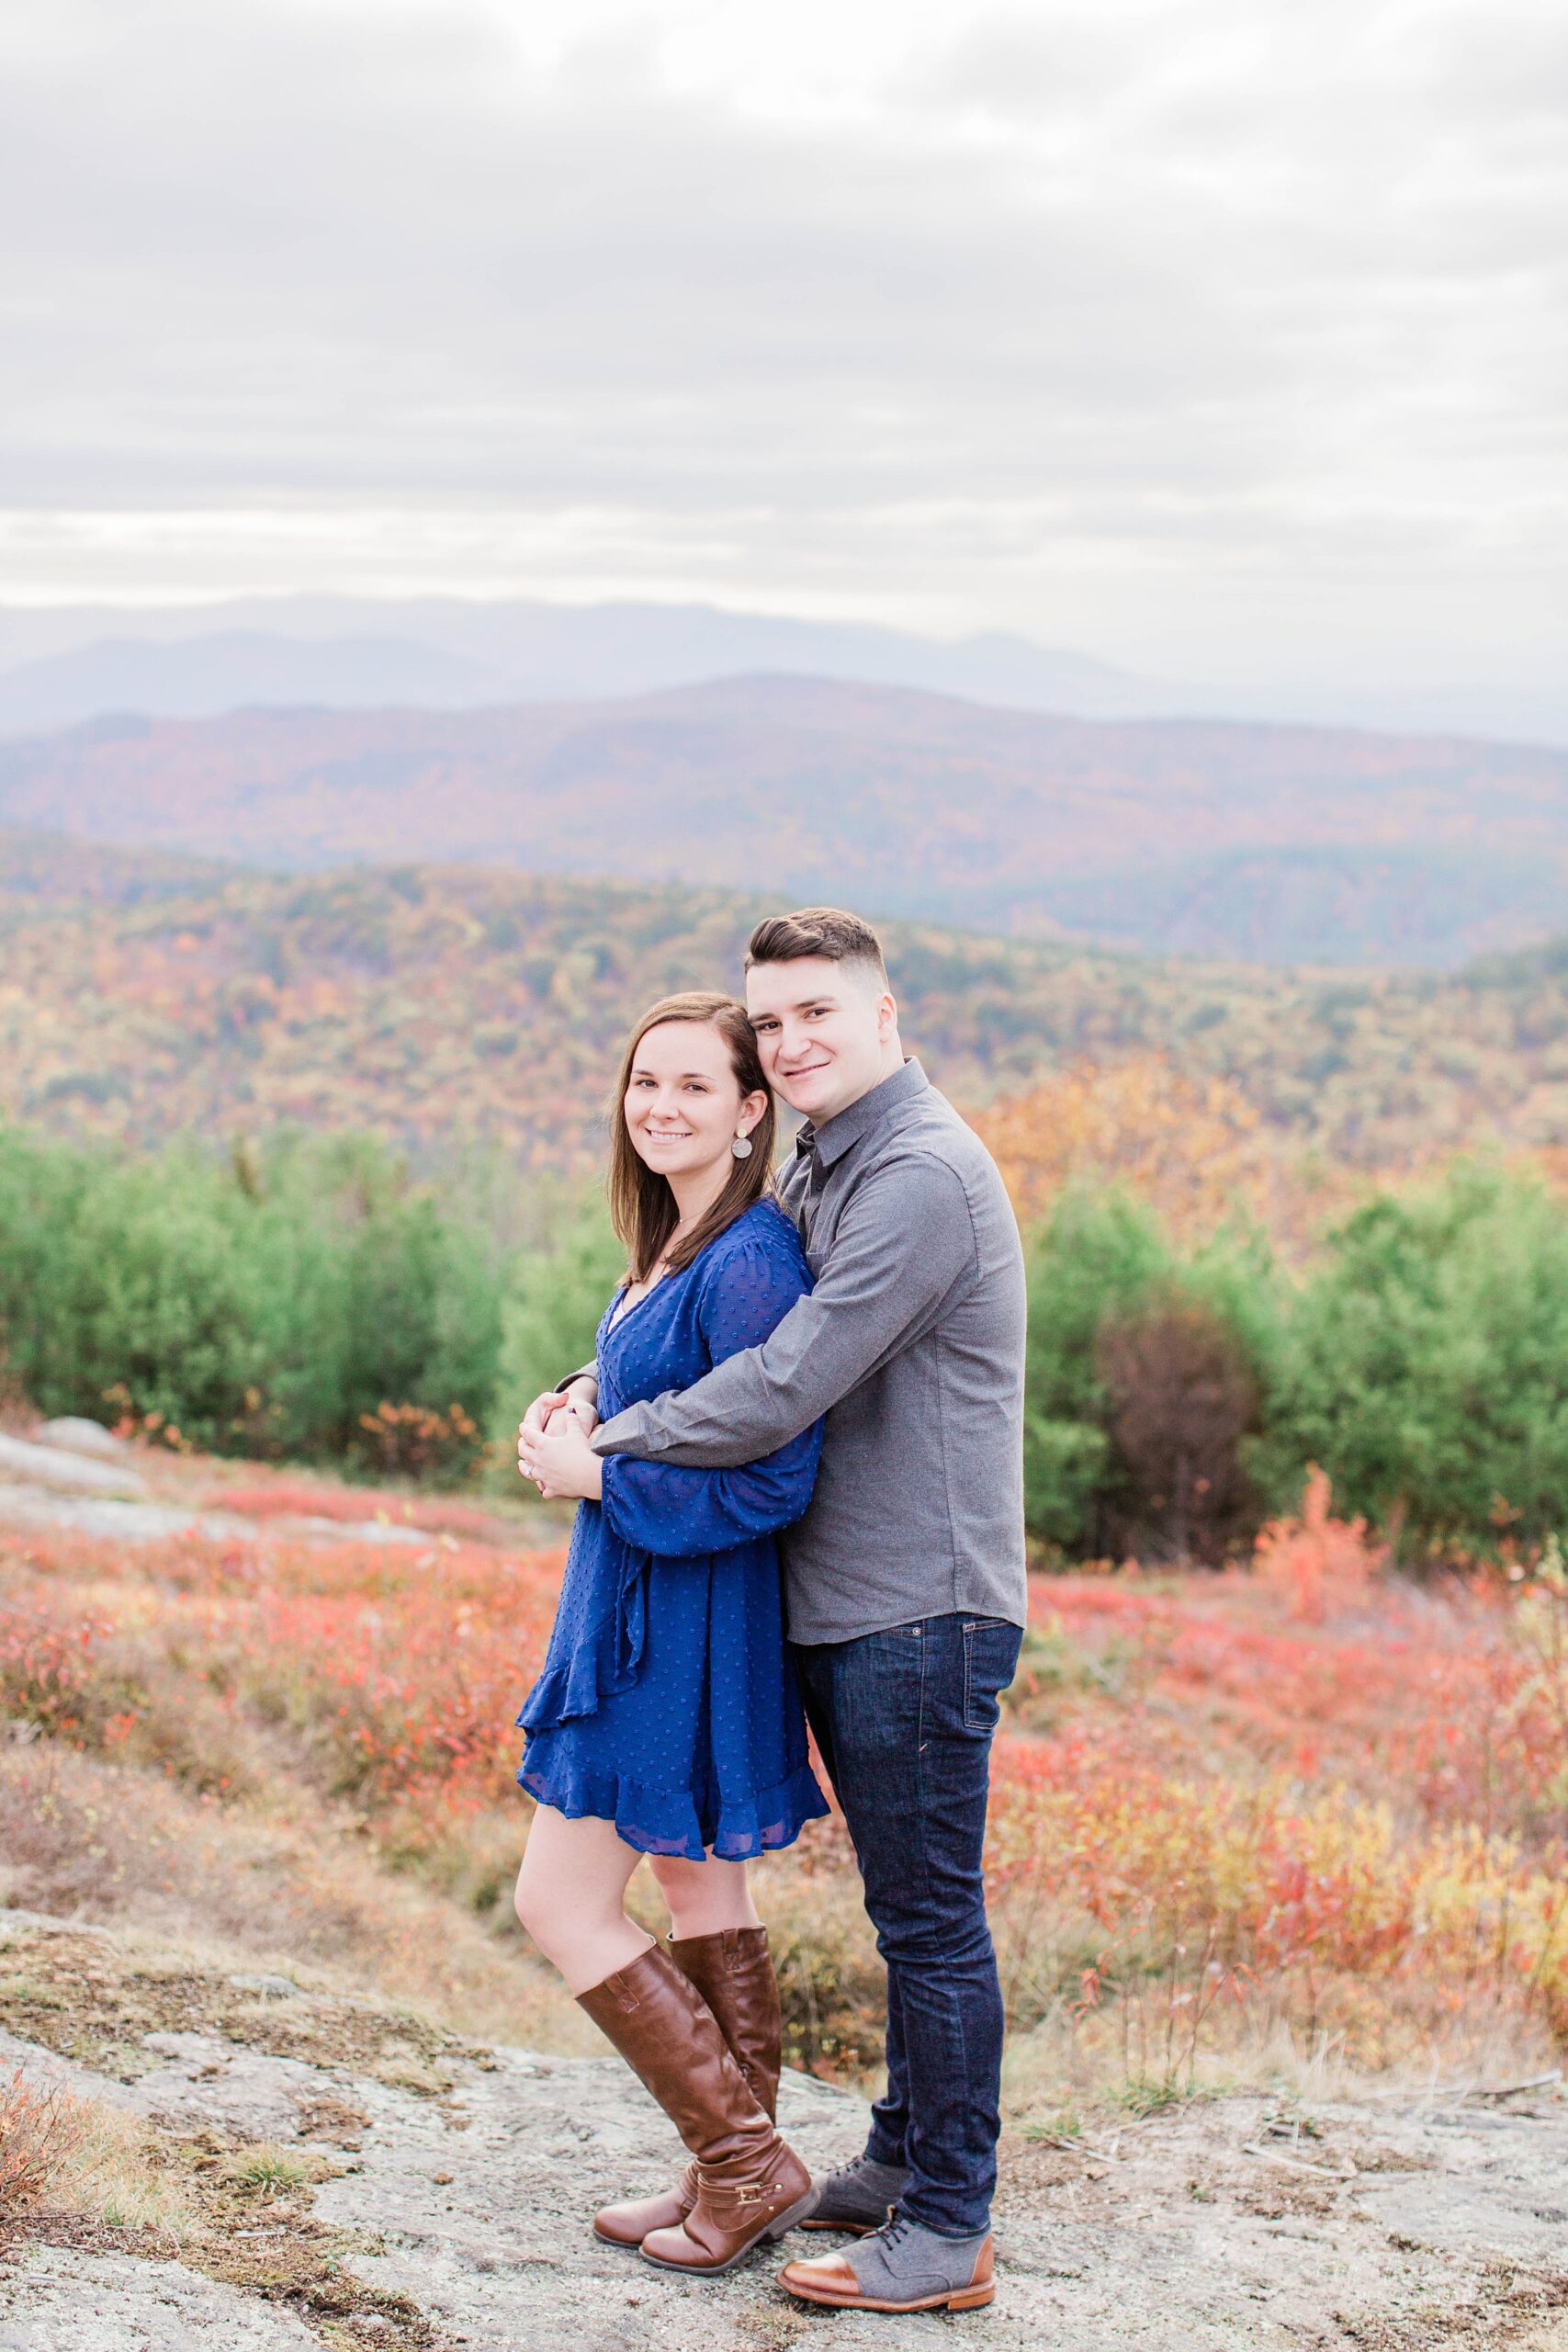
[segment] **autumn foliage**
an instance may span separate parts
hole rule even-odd
[[[997,1752],[988,1870],[1010,2013],[1021,2034],[1053,2018],[1136,2020],[1139,2067],[1178,2074],[1239,2021],[1338,2036],[1359,2063],[1380,2064],[1486,2014],[1568,2036],[1568,1578],[1551,1553],[1520,1575],[1409,1587],[1315,1475],[1297,1513],[1266,1529],[1254,1563],[1214,1575],[1122,1571],[1036,1578],[1023,1656]],[[186,1785],[220,1812],[265,1810],[288,1781],[362,1829],[382,1857],[504,1917],[505,1890],[528,1814],[512,1781],[521,1739],[513,1722],[548,1639],[563,1555],[519,1549],[495,1521],[396,1545],[302,1532],[262,1508],[252,1538],[182,1537],[144,1551],[69,1532],[0,1536],[0,1706],[38,1753],[52,1744]],[[770,1871],[768,1897],[791,2002],[792,2049],[824,2066],[872,2047],[874,1970],[822,1906],[859,1918],[842,1827],[829,1822]],[[330,1487],[281,1477],[256,1491],[331,1527]]]
[[[58,2085],[30,2084],[19,2066],[0,2083],[0,2224],[41,2205],[54,2178],[81,2144],[85,2136],[84,2106]]]
[[[1568,1585],[1550,1565],[1515,1588],[1456,1585],[1440,1600],[1389,1580],[1383,1556],[1357,1525],[1335,1520],[1320,1478],[1295,1522],[1269,1531],[1256,1571],[1202,1582],[1128,1575],[1042,1582],[1015,1699],[1015,1720],[1033,1734],[1009,1743],[997,1780],[991,1867],[1018,2013],[1044,2016],[1076,1972],[1093,1978],[1093,2001],[1134,1997],[1150,1970],[1160,1978],[1163,2022],[1181,2039],[1198,2004],[1219,1997],[1286,2018],[1303,2032],[1332,2030],[1373,2060],[1407,2048],[1413,2030],[1439,2037],[1479,2013],[1532,2015],[1568,2038],[1568,1810],[1563,1807]]]
[[[1222,1077],[1178,1068],[1165,1054],[1143,1054],[1107,1068],[1083,1058],[975,1117],[973,1123],[997,1160],[1022,1224],[1032,1224],[1045,1215],[1069,1183],[1088,1179],[1122,1184],[1142,1198],[1182,1238],[1208,1232],[1243,1209],[1267,1222],[1282,1163],[1279,1147],[1258,1113],[1238,1089]]]
[[[142,1147],[197,1135],[226,1150],[236,1133],[267,1138],[282,1126],[374,1132],[427,1156],[489,1142],[530,1170],[588,1178],[602,1157],[601,1105],[627,1023],[670,989],[736,982],[750,925],[779,901],[662,885],[649,888],[475,866],[357,867],[299,876],[210,869],[0,831],[0,1116]],[[1048,935],[983,935],[920,921],[883,926],[906,1039],[950,1097],[965,1108],[1044,1086],[1038,1127],[1059,1107],[1083,1146],[1104,1121],[1085,1069],[1111,1072],[1109,1114],[1119,1134],[1149,1124],[1152,1159],[1180,1150],[1183,1127],[1244,1185],[1261,1184],[1266,1140],[1364,1170],[1406,1167],[1473,1141],[1561,1142],[1554,1105],[1568,1007],[1568,966],[1558,944],[1458,973],[1302,975],[1276,967],[1145,959]],[[1191,1183],[1172,1163],[1166,1207],[1179,1219]],[[1194,1207],[1207,1216],[1217,1187],[1200,1173]],[[124,742],[105,748],[123,797]],[[999,1156],[1011,1153],[1010,1112],[997,1131]]]
[[[1299,1518],[1269,1521],[1258,1535],[1254,1566],[1260,1579],[1281,1594],[1293,1619],[1320,1623],[1329,1612],[1348,1611],[1368,1600],[1371,1578],[1387,1562],[1388,1546],[1371,1543],[1364,1518],[1346,1522],[1331,1516],[1331,1482],[1314,1464],[1310,1469]]]

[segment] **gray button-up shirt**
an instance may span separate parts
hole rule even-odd
[[[807,1515],[781,1536],[791,1638],[805,1645],[841,1641],[930,1615],[957,1612],[1026,1620],[1021,1458],[1025,1284],[1018,1227],[995,1162],[913,1059],[811,1136],[780,1182],[784,1204],[800,1225],[817,1287],[791,1309],[763,1345],[728,1359],[692,1386],[630,1408],[594,1430],[594,1450],[715,1469],[759,1460],[826,1413],[820,1474]],[[811,1185],[812,1143],[821,1172]]]

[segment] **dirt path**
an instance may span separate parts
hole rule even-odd
[[[1439,2352],[1449,2346],[1568,2347],[1568,2107],[1551,2091],[1502,2099],[1398,2099],[1280,2120],[1263,2099],[1228,2098],[1154,2119],[1089,2145],[1010,2144],[997,2222],[1001,2290],[988,2313],[893,2320],[805,2312],[773,2285],[773,2273],[804,2238],[713,2285],[686,2284],[596,2244],[585,2223],[600,2199],[658,2184],[678,2156],[666,2122],[617,2063],[468,2046],[380,2003],[333,1999],[280,1978],[216,1975],[74,1926],[0,1913],[0,2058],[140,2120],[163,2164],[185,2163],[193,2180],[227,2178],[262,2142],[315,2179],[220,2209],[217,2233],[184,2245],[62,2216],[10,2239],[0,2271],[0,2352],[291,2352],[320,2343],[449,2352],[771,2352],[818,2340],[840,2352],[910,2352],[948,2340],[1016,2352],[1252,2352],[1252,2347],[1356,2347],[1356,2352]],[[860,2145],[864,2109],[851,2096],[796,2075],[784,2086],[784,2124],[813,2161],[831,2161]]]

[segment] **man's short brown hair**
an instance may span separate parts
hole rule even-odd
[[[886,986],[886,974],[881,942],[870,925],[853,913],[832,908],[807,908],[787,915],[766,918],[756,926],[749,942],[746,967],[818,957],[870,967]]]

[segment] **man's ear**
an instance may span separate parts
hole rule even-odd
[[[898,1014],[897,1001],[890,991],[885,991],[879,999],[877,1010],[879,1037],[885,1040],[897,1032],[898,1024]]]

